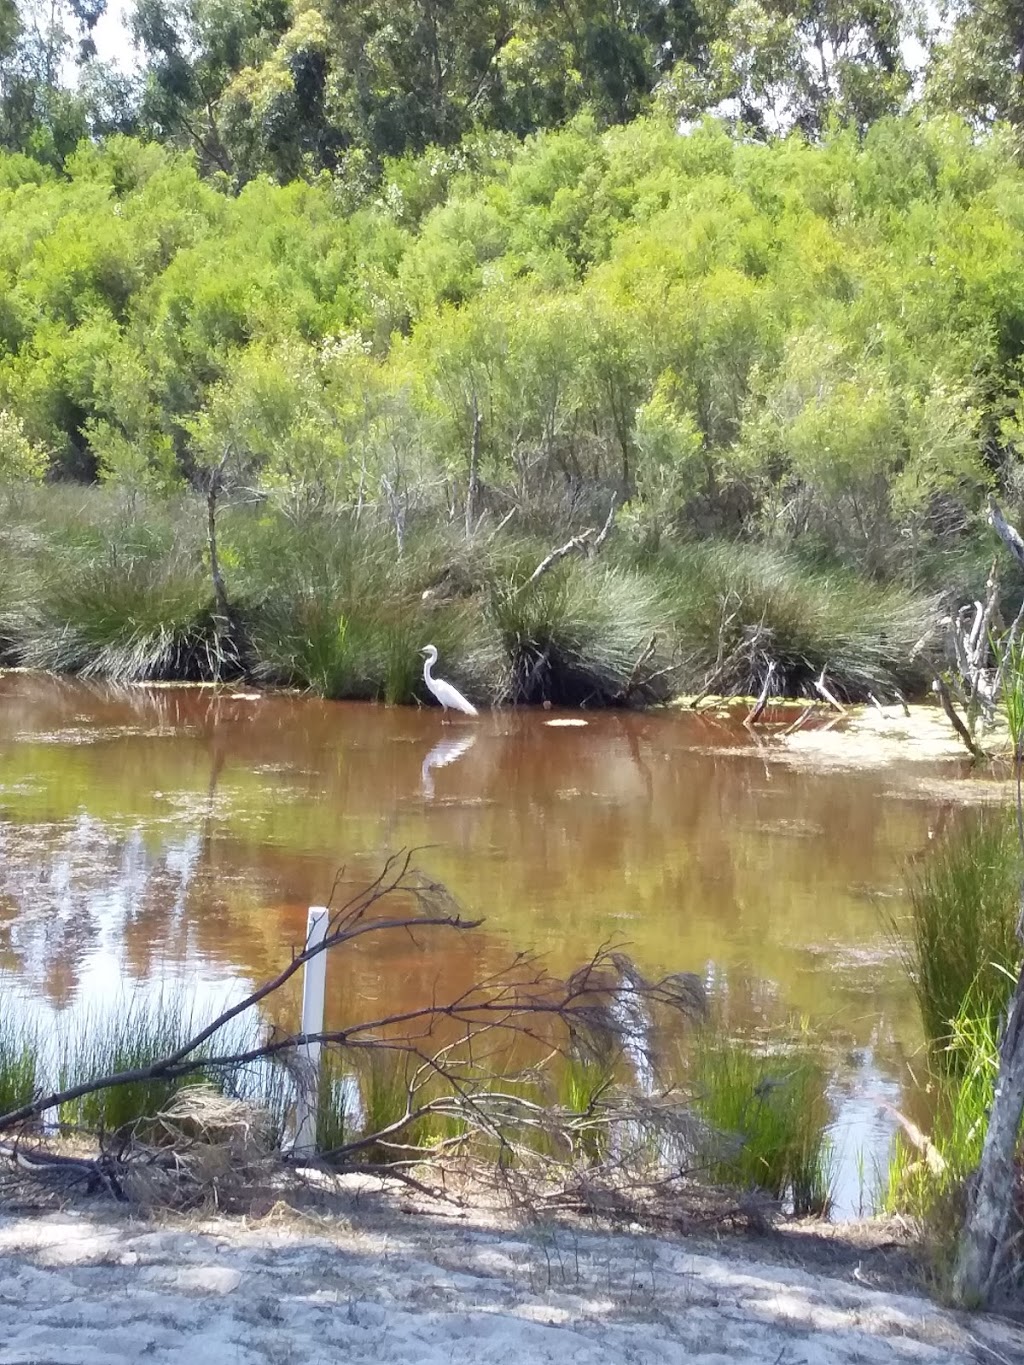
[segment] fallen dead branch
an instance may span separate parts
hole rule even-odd
[[[0,1117],[0,1129],[13,1135],[0,1149],[20,1179],[186,1209],[205,1203],[221,1207],[245,1201],[243,1191],[280,1180],[289,1162],[280,1149],[281,1125],[260,1101],[225,1092],[253,1067],[273,1068],[292,1096],[299,1094],[293,1071],[299,1049],[316,1042],[357,1076],[363,1065],[383,1065],[397,1082],[388,1113],[373,1115],[319,1157],[342,1169],[404,1169],[443,1164],[481,1146],[501,1164],[545,1172],[570,1170],[579,1159],[622,1173],[626,1166],[622,1136],[630,1127],[647,1135],[635,1152],[648,1163],[667,1141],[678,1154],[685,1126],[677,1099],[661,1105],[612,1084],[619,1063],[653,1093],[660,1036],[705,1013],[702,978],[685,972],[648,980],[626,954],[604,948],[565,980],[555,980],[525,954],[446,1001],[432,1001],[337,1028],[291,1035],[274,1028],[256,1045],[215,1050],[217,1036],[242,1014],[270,1000],[308,961],[374,933],[467,932],[481,923],[462,916],[444,888],[417,873],[406,853],[393,857],[369,885],[331,912],[324,941],[293,955],[287,966],[172,1050],[152,1062],[40,1094]],[[43,1116],[87,1094],[153,1080],[182,1082],[162,1108],[99,1138],[100,1155],[80,1157],[52,1153],[22,1136]],[[567,1105],[551,1093],[550,1061],[604,1067],[583,1107]],[[524,1045],[536,1055],[533,1064],[507,1069],[510,1055]]]

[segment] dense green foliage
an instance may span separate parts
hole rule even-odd
[[[224,666],[341,695],[410,697],[416,684],[412,655],[425,630],[465,653],[464,674],[491,695],[569,701],[651,698],[647,678],[756,689],[772,664],[781,689],[800,692],[826,666],[849,694],[919,680],[907,658],[935,620],[934,587],[976,588],[987,554],[976,516],[990,487],[1018,501],[1024,343],[1024,174],[1018,160],[1020,37],[1014,6],[962,4],[937,38],[905,0],[681,0],[553,7],[513,0],[337,5],[328,0],[138,0],[131,19],[141,66],[122,78],[94,58],[100,0],[41,7],[0,3],[0,307],[0,484],[17,504],[32,480],[105,482],[118,493],[114,524],[84,532],[15,508],[1,540],[0,647],[23,662],[123,676],[206,674]],[[614,501],[618,511],[607,547],[523,588],[544,553],[589,527],[595,537]],[[916,86],[906,57],[912,33],[925,44]]]
[[[474,448],[482,486],[472,511],[519,509],[522,524],[546,530],[598,512],[613,493],[631,498],[629,518],[641,538],[682,531],[795,537],[879,574],[924,558],[938,537],[960,529],[1016,430],[1023,320],[1017,283],[1024,269],[1024,181],[997,135],[978,145],[958,122],[881,121],[862,142],[843,132],[814,148],[797,137],[769,146],[740,144],[712,123],[685,137],[654,117],[602,134],[589,119],[528,142],[396,164],[380,192],[349,213],[334,186],[256,182],[232,199],[202,181],[188,158],[122,139],[78,153],[61,179],[16,156],[0,162],[0,268],[4,281],[0,337],[0,401],[8,411],[4,448],[48,452],[55,473],[115,480],[130,488],[168,489],[226,459],[232,480],[292,510],[373,502],[399,524],[420,509],[461,511]]]

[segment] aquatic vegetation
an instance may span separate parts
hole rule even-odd
[[[219,675],[226,661],[220,655],[212,617],[212,589],[204,561],[198,507],[189,502],[129,504],[112,490],[92,489],[45,497],[48,490],[37,490],[21,507],[20,537],[16,537],[10,568],[24,590],[17,610],[6,611],[7,650],[23,664],[56,672],[72,672],[122,681],[152,678],[206,678]]]
[[[343,1064],[342,1056],[337,1049],[325,1047],[321,1053],[315,1124],[315,1145],[318,1152],[328,1154],[343,1146],[350,1137],[352,1128],[351,1100],[352,1074]]]
[[[30,1100],[36,1088],[39,1071],[39,1044],[34,1032],[21,1025],[6,1009],[0,1019],[0,1114],[16,1108]]]
[[[696,1041],[689,1069],[696,1110],[708,1126],[703,1172],[712,1183],[745,1189],[761,1189],[777,1199],[789,1199],[795,1215],[822,1215],[828,1211],[831,1195],[833,1150],[827,1131],[831,1116],[826,1090],[827,1073],[822,1061],[803,1045],[766,1051],[744,1040],[723,1038],[706,1031]]]
[[[58,1085],[63,1090],[121,1072],[142,1069],[180,1049],[201,1025],[192,1018],[184,992],[171,992],[152,1001],[128,1000],[123,1009],[77,1018],[75,1033],[58,1038]],[[107,1134],[130,1130],[141,1137],[153,1131],[152,1122],[183,1085],[206,1084],[223,1089],[221,1076],[199,1068],[180,1079],[151,1077],[96,1090],[61,1105],[59,1122]],[[210,1054],[222,1039],[211,1039],[192,1055],[197,1061]]]
[[[977,1011],[977,1002],[969,998],[955,1017],[947,1022],[945,1044],[931,1054],[927,1086],[932,1099],[929,1131],[926,1135],[909,1123],[895,1134],[881,1203],[884,1212],[907,1214],[917,1220],[922,1230],[921,1240],[938,1287],[947,1289],[966,1207],[966,1181],[976,1169],[981,1155],[998,1069],[998,1049],[992,1021]],[[1024,1197],[1024,1182],[1018,1179],[1018,1189]]]
[[[960,1067],[964,1054],[961,1048],[949,1046],[954,1020],[963,1020],[965,1009],[994,1036],[1016,978],[1021,950],[1015,934],[1024,863],[1013,814],[1001,810],[968,813],[956,829],[912,868],[908,877],[911,908],[908,936],[903,936],[899,925],[892,926],[918,1001],[925,1033],[940,1065]]]

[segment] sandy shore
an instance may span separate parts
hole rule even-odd
[[[348,1216],[327,1221],[218,1219],[189,1226],[146,1223],[99,1208],[0,1217],[0,1365],[312,1365],[343,1362],[347,1365],[524,1365],[547,1361],[565,1365],[899,1365],[1024,1362],[1024,1331],[996,1317],[955,1315],[920,1297],[872,1288],[854,1257],[825,1275],[750,1257],[749,1242],[707,1255],[707,1244],[634,1233],[605,1234],[563,1226],[510,1229],[473,1217],[374,1212],[357,1200]]]

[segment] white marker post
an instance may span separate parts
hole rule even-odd
[[[316,1127],[320,1074],[321,1043],[310,1042],[299,1046],[300,1076],[295,1116],[295,1135],[292,1149],[295,1156],[314,1155],[316,1148]],[[302,1006],[300,1032],[305,1035],[323,1032],[327,952],[322,952],[304,964]],[[306,951],[324,942],[328,930],[329,912],[326,907],[309,907],[307,922]]]

